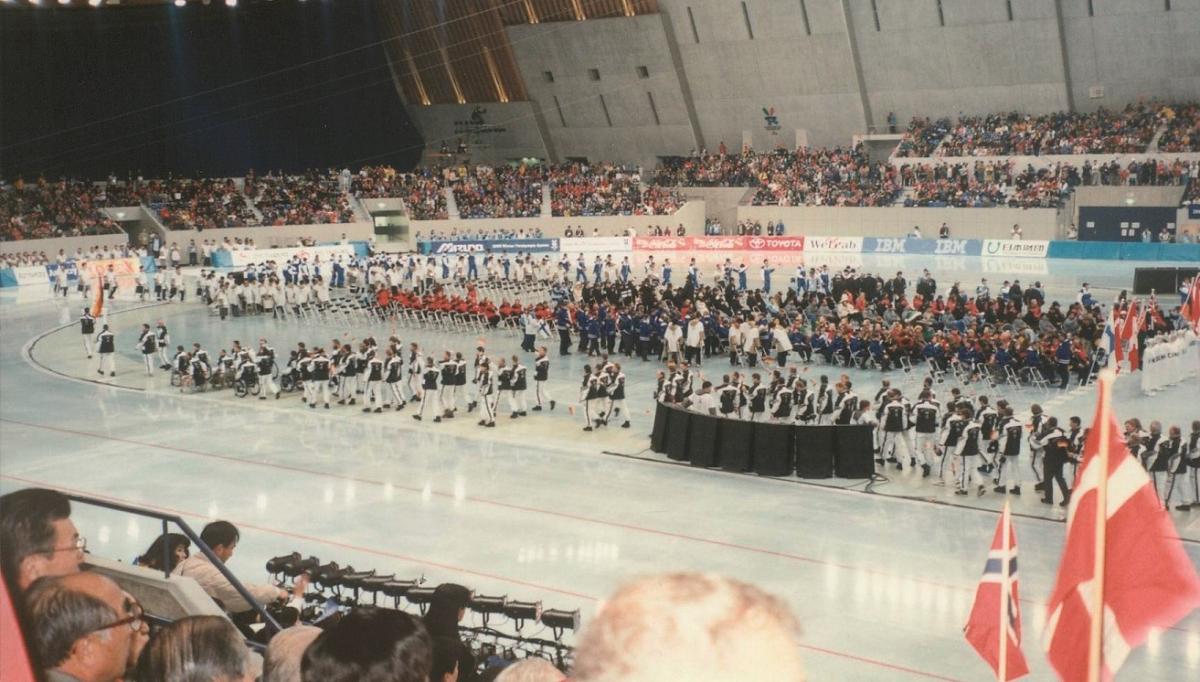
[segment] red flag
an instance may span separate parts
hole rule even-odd
[[[103,312],[104,290],[104,281],[101,275],[97,272],[97,281],[95,287],[95,296],[91,310],[91,314],[93,318],[99,319]],[[83,277],[84,273],[80,271],[79,276]]]
[[[1109,406],[1112,376],[1105,373],[1099,383],[1098,404],[1069,507],[1065,544],[1054,590],[1048,604],[1048,618],[1043,638],[1050,662],[1063,680],[1088,680],[1090,644],[1095,635],[1100,642],[1097,679],[1111,679],[1134,647],[1143,644],[1151,628],[1168,628],[1179,621],[1200,604],[1200,577],[1183,549],[1174,526],[1159,501],[1143,466],[1127,451]],[[1092,616],[1098,596],[1103,602],[1102,630],[1092,633]],[[1101,496],[1106,514],[1098,516]],[[1101,488],[1101,469],[1108,471]],[[1098,583],[1103,587],[1098,595],[1095,589]]]
[[[1188,291],[1186,300],[1182,308],[1182,314],[1184,318],[1190,321],[1194,330],[1200,333],[1200,275],[1193,277],[1191,285]]]
[[[1017,572],[1017,550],[1015,532],[1012,526],[1009,506],[1006,502],[992,541],[984,571],[978,586],[973,607],[964,631],[967,640],[991,667],[999,680],[1005,682],[1025,676],[1030,672],[1021,649],[1021,626]]]

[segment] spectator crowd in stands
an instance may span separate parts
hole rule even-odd
[[[900,188],[895,169],[887,163],[871,161],[862,145],[853,149],[837,148],[801,148],[794,151],[783,149],[761,152],[745,149],[738,155],[706,154],[691,158],[666,159],[655,177],[659,186],[717,185],[758,187],[753,199],[753,205],[807,206],[886,206],[892,204]]]
[[[1170,153],[1197,151],[1200,147],[1200,106],[1193,104],[1174,104],[1140,103],[1127,105],[1120,113],[1103,109],[1086,113],[1058,112],[1038,115],[1015,112],[996,113],[980,116],[959,116],[956,123],[945,117],[932,122],[929,118],[914,118],[896,152],[897,157],[1116,154],[1147,153],[1157,131],[1162,130],[1157,146],[1158,151]]]
[[[96,185],[75,180],[61,180],[53,183],[40,178],[36,183],[26,183],[18,178],[11,189],[0,191],[0,241],[113,234],[121,232],[116,224],[100,210],[110,204],[104,190]]]
[[[544,174],[542,166],[521,164],[513,166],[505,165],[496,167],[481,165],[472,166],[461,176],[453,177],[451,183],[460,217],[465,219],[480,218],[533,218],[541,215]]]
[[[343,190],[338,174],[334,171],[310,171],[300,175],[267,175],[259,178],[252,170],[245,177],[245,193],[262,215],[261,224],[270,226],[345,223],[354,221],[355,215],[348,196]]]

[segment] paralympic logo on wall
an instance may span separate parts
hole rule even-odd
[[[484,116],[487,112],[487,108],[480,106],[475,106],[472,111],[469,118],[465,120],[454,120],[454,133],[460,135],[491,134],[498,134],[506,132],[507,128],[487,123]]]
[[[774,107],[763,107],[762,109],[764,121],[764,129],[772,135],[777,135],[781,127]]]

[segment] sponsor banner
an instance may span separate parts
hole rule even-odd
[[[749,250],[756,251],[803,251],[805,246],[805,238],[802,236],[751,236],[746,238],[746,246]]]
[[[1188,219],[1200,219],[1200,203],[1189,203],[1188,206]]]
[[[695,237],[691,238],[692,244],[692,249],[700,251],[738,251],[747,249],[747,237],[743,236],[711,236]]]
[[[356,252],[354,246],[349,244],[344,245],[335,244],[307,247],[295,247],[229,251],[229,265],[235,267],[243,267],[247,265],[273,261],[281,263],[291,260],[295,256],[312,262],[318,258],[323,261],[333,260],[339,256],[345,259],[354,259]]]
[[[863,237],[817,236],[806,236],[803,248],[805,252],[861,253],[863,245]]]
[[[1048,274],[1048,262],[1044,259],[1012,257],[991,257],[982,259],[982,271],[988,273],[1023,276],[1043,276]]]
[[[863,239],[863,253],[870,253],[937,255],[980,256],[983,246],[981,240],[961,239],[937,239],[895,238],[876,238],[868,237]]]
[[[560,250],[565,253],[603,253],[628,252],[632,250],[632,237],[584,237],[582,238],[563,238],[559,240]]]
[[[988,239],[983,241],[982,256],[987,257],[1040,258],[1046,258],[1050,242],[1041,240],[1000,240]]]
[[[673,236],[635,236],[632,240],[632,246],[634,251],[680,251],[691,250],[692,246],[692,238],[684,236],[683,237]]]
[[[560,239],[556,238],[542,239],[479,240],[431,241],[421,242],[418,249],[422,254],[431,255],[457,255],[493,253],[542,252],[556,252],[560,250]]]
[[[39,266],[24,266],[12,268],[16,285],[22,286],[42,284],[43,285],[48,284],[51,280],[48,274],[48,270],[46,266],[37,265]]]

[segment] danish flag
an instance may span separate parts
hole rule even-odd
[[[1062,680],[1110,680],[1134,648],[1145,642],[1152,628],[1166,628],[1174,625],[1200,604],[1200,577],[1182,546],[1172,520],[1164,510],[1143,466],[1127,450],[1110,407],[1112,375],[1106,371],[1099,382],[1098,403],[1069,505],[1065,544],[1055,585],[1048,604],[1048,618],[1043,637],[1050,662]],[[1103,617],[1096,623],[1097,611]]]

